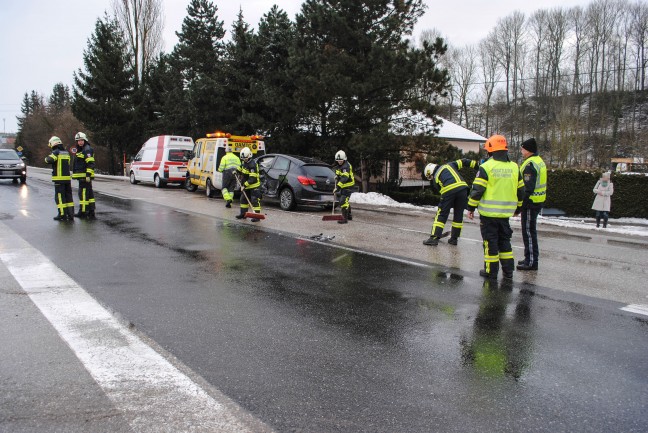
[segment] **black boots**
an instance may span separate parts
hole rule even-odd
[[[435,246],[437,246],[439,243],[439,238],[434,236],[430,236],[428,239],[423,242],[424,245]]]
[[[341,209],[342,219],[337,221],[339,225],[340,224],[347,224],[349,219],[349,214],[347,208],[343,208]]]
[[[458,243],[458,238],[452,237],[448,240],[448,244],[453,245],[455,245],[455,247]]]
[[[238,219],[246,219],[245,214],[247,210],[242,208],[241,207],[239,215],[236,215],[235,218]]]

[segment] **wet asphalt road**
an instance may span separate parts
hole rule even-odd
[[[140,202],[102,196],[98,222],[53,223],[50,185],[35,183],[27,187],[3,185],[1,219],[9,227],[51,259],[100,302],[150,338],[252,414],[279,431],[338,432],[521,431],[647,431],[648,320],[619,311],[616,303],[583,297],[541,293],[528,283],[488,283],[464,272],[415,261],[409,264],[225,221]]]

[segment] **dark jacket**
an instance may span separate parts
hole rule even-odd
[[[52,153],[45,158],[45,163],[52,165],[52,181],[56,183],[67,183],[71,182],[70,165],[70,155],[67,150],[56,147],[52,149]]]
[[[476,161],[465,158],[458,160],[449,162],[445,164],[436,167],[432,176],[432,186],[434,190],[442,195],[468,188],[467,184],[459,172],[464,166],[468,166],[472,168],[478,167],[477,161]]]
[[[75,179],[84,179],[87,177],[94,178],[95,172],[95,166],[94,151],[88,142],[86,141],[80,150],[77,146],[77,152],[74,160],[72,177]]]

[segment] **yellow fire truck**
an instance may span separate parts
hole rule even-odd
[[[185,183],[185,187],[188,191],[192,192],[196,191],[199,187],[204,188],[205,192],[208,197],[213,197],[217,190],[222,190],[222,174],[218,170],[220,162],[226,151],[230,149],[234,152],[239,153],[243,148],[248,147],[252,152],[254,156],[265,154],[265,146],[261,136],[254,135],[250,136],[237,136],[222,132],[207,133],[205,138],[201,138],[196,141],[188,162]]]

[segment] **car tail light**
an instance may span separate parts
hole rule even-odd
[[[306,186],[311,185],[316,185],[316,184],[315,180],[305,176],[298,176],[297,178],[298,180],[301,184]]]

